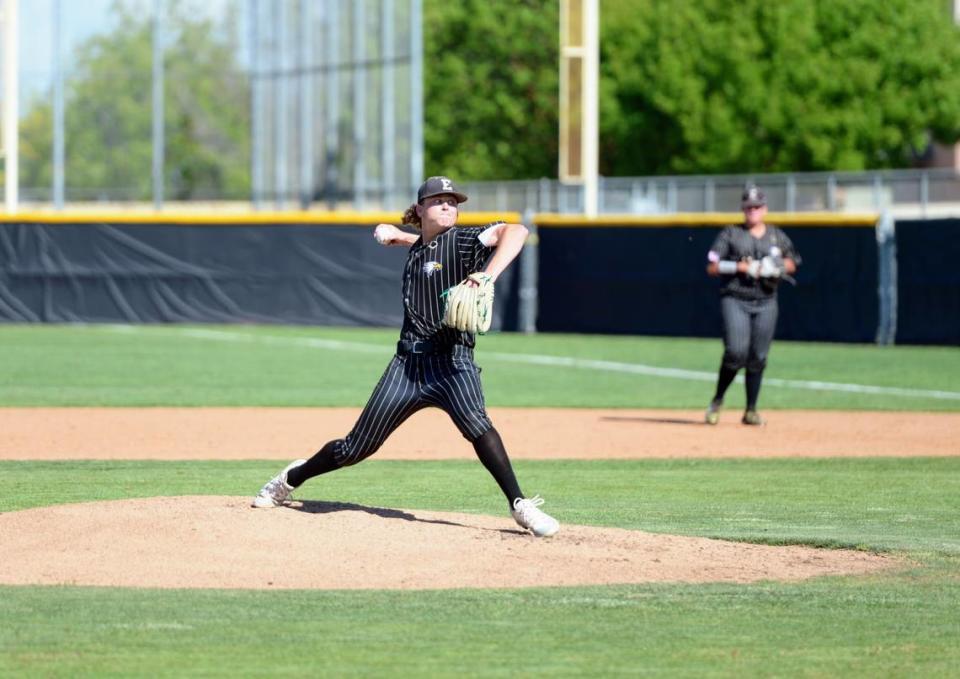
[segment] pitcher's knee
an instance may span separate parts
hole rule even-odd
[[[337,463],[342,467],[354,465],[374,454],[380,448],[380,442],[374,439],[367,437],[349,435],[344,439],[338,441],[339,445],[335,454]]]
[[[760,373],[764,371],[767,361],[766,356],[761,357],[751,357],[746,363],[746,371],[749,373]]]
[[[468,441],[475,446],[486,438],[499,437],[498,433],[489,420],[488,420],[487,425],[479,430],[468,431],[461,428],[461,432]]]
[[[724,353],[722,361],[723,367],[732,370],[739,370],[747,365],[748,360],[748,356],[746,352],[732,351],[729,350]]]
[[[469,442],[474,443],[493,429],[493,425],[486,413],[481,413],[470,419],[457,423],[458,428],[463,437]]]

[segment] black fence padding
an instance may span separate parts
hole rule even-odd
[[[679,336],[719,336],[722,330],[719,306],[719,281],[705,275],[707,251],[721,228],[705,227],[540,227],[539,304],[538,329],[542,331]],[[780,313],[777,336],[784,339],[856,342],[873,342],[877,323],[877,259],[874,229],[863,227],[817,227],[785,228],[803,258],[796,289],[784,283],[780,291]]]
[[[896,224],[898,283],[898,303],[896,340],[897,344],[927,344],[960,345],[960,240],[960,218],[922,220],[898,220]]]
[[[794,340],[827,341],[870,343],[875,342],[878,319],[878,268],[876,235],[873,227],[818,227],[785,228],[802,258],[802,264],[796,276],[796,288],[784,283],[780,290],[780,312],[777,337]]]
[[[294,225],[34,224],[0,224],[0,322],[124,322],[273,323],[353,326],[401,326],[401,276],[407,248],[379,246],[372,237],[372,229],[348,225]],[[517,277],[509,270],[497,282],[498,301],[493,327],[517,327]]]

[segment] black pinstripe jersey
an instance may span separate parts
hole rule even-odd
[[[442,325],[444,304],[442,293],[471,274],[482,270],[494,249],[483,244],[478,236],[488,228],[504,222],[498,221],[482,227],[453,227],[438,236],[428,244],[423,243],[422,237],[410,247],[404,270],[402,290],[404,310],[404,320],[401,332],[401,340],[430,340],[443,344],[461,344],[472,347],[476,344],[473,334],[459,331]]]
[[[799,254],[790,239],[779,227],[767,223],[765,234],[760,238],[754,238],[744,224],[726,226],[717,237],[711,247],[708,257],[710,261],[728,260],[739,261],[749,258],[758,260],[770,255],[793,259],[798,266],[801,262]],[[774,279],[755,279],[745,274],[721,275],[723,283],[720,295],[729,295],[743,299],[761,299],[775,296],[778,280]]]

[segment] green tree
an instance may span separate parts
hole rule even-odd
[[[839,170],[905,167],[934,140],[951,144],[960,138],[960,36],[942,0],[742,0],[733,4],[726,0],[606,0],[602,3],[601,78],[601,172],[608,175]]]
[[[455,2],[424,2],[424,72],[425,162],[427,174],[448,174],[464,180],[514,179],[557,176],[558,140],[558,2],[554,0],[459,0]]]
[[[237,48],[229,27],[236,17],[228,17],[227,29],[215,26],[209,18],[192,15],[185,3],[169,3],[163,26],[165,42],[165,196],[170,199],[207,198],[246,198],[249,194],[249,85],[236,60]],[[152,194],[152,122],[151,117],[152,17],[136,14],[132,8],[118,2],[113,10],[118,20],[114,31],[92,37],[78,47],[71,59],[65,95],[65,180],[69,196],[149,199]],[[51,184],[52,110],[48,101],[36,104],[21,123],[21,182],[24,187],[47,187]]]

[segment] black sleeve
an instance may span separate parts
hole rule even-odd
[[[709,261],[717,261],[731,259],[731,227],[726,227],[718,234],[710,248],[708,255]],[[716,258],[709,255],[716,255]]]

